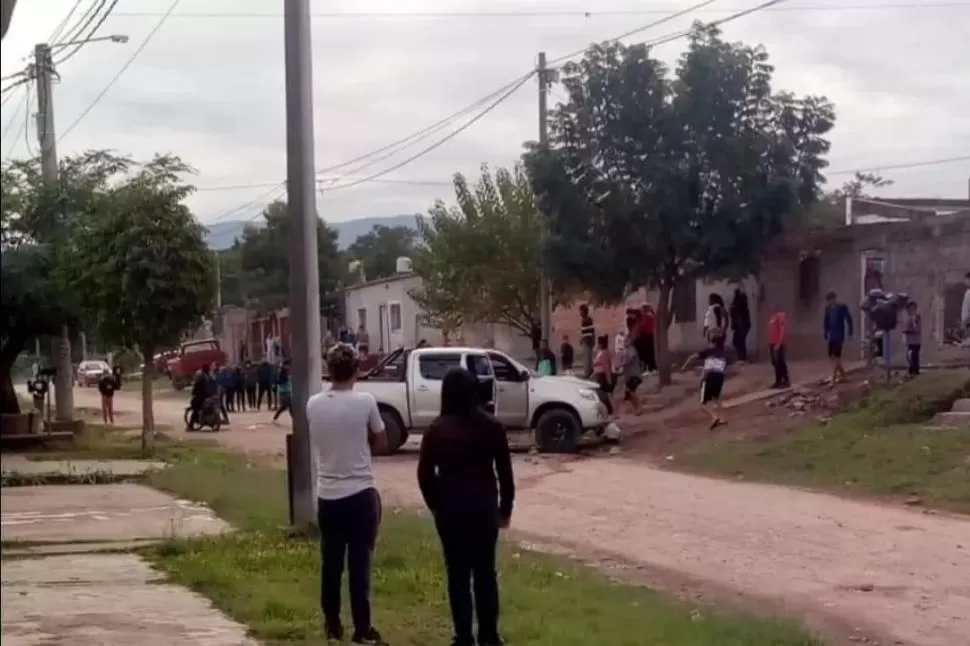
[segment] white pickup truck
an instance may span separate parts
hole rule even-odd
[[[489,349],[454,347],[397,350],[386,357],[374,368],[360,377],[356,388],[373,394],[377,400],[386,428],[390,453],[398,451],[410,435],[421,434],[439,414],[442,378],[454,367],[464,367],[485,382],[492,382],[494,415],[509,430],[534,430],[539,449],[548,452],[570,452],[576,449],[584,433],[602,433],[608,422],[607,411],[599,396],[597,384],[580,378],[561,376],[540,376],[501,352]]]

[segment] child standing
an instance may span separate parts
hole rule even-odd
[[[790,387],[790,381],[785,353],[785,347],[787,328],[787,315],[779,304],[775,304],[768,322],[768,340],[770,356],[775,376],[772,388],[786,388]]]
[[[921,326],[922,327],[921,317],[916,303],[911,301],[906,305],[906,319],[903,330],[904,341],[907,347],[908,369],[908,375],[913,376],[920,375]]]
[[[709,347],[688,358],[683,367],[685,371],[694,361],[699,360],[703,362],[703,372],[701,384],[701,403],[702,409],[711,419],[710,429],[713,430],[719,426],[727,423],[723,416],[720,399],[724,384],[727,364],[727,358],[723,343],[712,343]]]
[[[568,373],[573,370],[574,360],[574,349],[571,343],[570,343],[568,335],[564,335],[560,350],[561,362],[562,369],[564,373]]]

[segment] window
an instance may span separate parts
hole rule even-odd
[[[471,373],[477,377],[493,377],[494,375],[492,364],[487,356],[483,355],[468,355],[466,359],[466,367]]]
[[[447,354],[425,354],[420,356],[418,361],[420,376],[427,380],[432,380],[441,381],[450,369],[461,366],[460,355],[455,353]]]
[[[491,362],[495,378],[500,381],[509,382],[516,382],[520,381],[520,377],[519,370],[506,358],[498,354],[491,353],[488,355]]]
[[[214,342],[201,342],[197,343],[185,344],[182,349],[182,354],[188,354],[213,351],[218,350],[218,348]]]
[[[812,254],[801,259],[798,266],[798,292],[800,303],[811,303],[819,296],[820,288],[820,262],[817,254]]]
[[[392,332],[400,330],[402,326],[401,304],[397,302],[390,304],[389,308],[390,324],[390,329]]]
[[[697,284],[695,279],[681,279],[676,285],[673,292],[671,307],[675,323],[687,323],[696,322],[697,318]]]
[[[367,327],[367,308],[359,308],[357,311],[358,327],[366,329]]]

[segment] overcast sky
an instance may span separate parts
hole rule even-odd
[[[541,49],[552,59],[694,4],[698,0],[355,0],[312,0],[317,169],[350,159],[418,131],[488,94],[530,69]],[[198,169],[199,189],[259,185],[254,188],[199,191],[191,203],[203,223],[240,218],[229,211],[261,197],[285,176],[285,146],[282,2],[247,0],[185,0],[109,92],[58,145],[60,156],[91,148],[111,148],[143,159],[157,152],[174,152]],[[788,0],[783,10],[759,12],[724,26],[728,38],[766,45],[776,66],[775,89],[824,94],[836,103],[838,118],[830,158],[832,172],[893,166],[970,154],[970,2],[935,3],[930,0]],[[448,183],[452,172],[476,173],[480,164],[515,164],[523,141],[536,137],[536,85],[534,79],[488,116],[440,148],[377,181],[320,196],[321,216],[330,221],[423,212],[436,197],[453,198]],[[171,0],[122,0],[99,33],[129,35],[128,44],[92,43],[58,68],[62,81],[55,87],[56,128],[63,133],[91,103],[158,22]],[[2,75],[21,70],[35,42],[45,41],[76,0],[21,0],[2,48]],[[967,197],[970,161],[952,163],[884,171],[897,184],[884,195]],[[720,0],[692,17],[713,21],[762,0]],[[3,158],[25,155],[22,111],[2,144]],[[350,176],[361,177],[380,171],[434,141],[434,137],[403,153]],[[1,108],[4,128],[22,105],[23,88]],[[643,33],[653,39],[688,27],[689,17]],[[683,49],[683,39],[658,48],[655,53],[671,63]],[[505,12],[519,15],[427,16],[427,12]],[[35,127],[30,123],[31,150],[36,150]],[[837,184],[847,175],[836,174],[829,181]],[[527,13],[564,12],[560,15],[522,15]]]

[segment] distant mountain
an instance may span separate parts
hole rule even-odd
[[[389,227],[406,226],[416,228],[415,215],[399,215],[393,216],[367,218],[330,224],[338,232],[338,244],[341,249],[347,249],[358,237],[367,233],[375,226],[381,225]],[[236,238],[240,236],[246,223],[245,221],[232,220],[216,223],[208,227],[207,241],[209,248],[217,251],[230,248]]]

